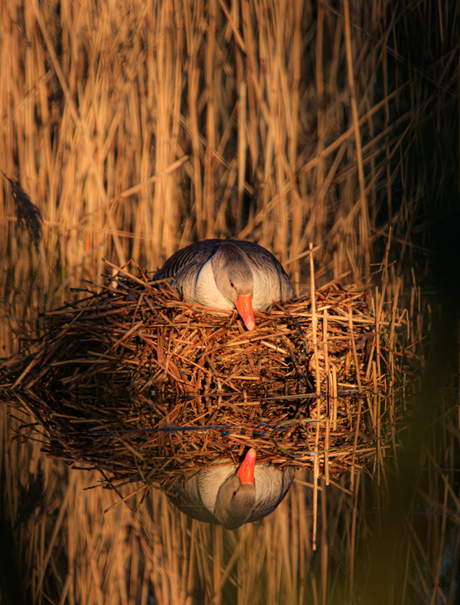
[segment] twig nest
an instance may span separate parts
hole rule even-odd
[[[22,353],[2,364],[0,381],[19,404],[31,410],[49,439],[44,451],[53,456],[86,463],[104,472],[105,482],[134,479],[166,486],[180,476],[188,475],[230,455],[236,459],[247,445],[255,447],[259,461],[313,468],[315,456],[332,477],[360,463],[364,464],[374,455],[373,430],[369,432],[362,402],[376,380],[369,370],[375,342],[375,324],[365,291],[354,289],[345,291],[337,285],[316,293],[316,310],[313,314],[309,295],[275,306],[270,313],[256,313],[256,329],[249,333],[235,313],[214,313],[181,299],[167,284],[151,285],[146,279],[117,276],[76,302],[46,314],[43,338],[28,345],[29,354]]]

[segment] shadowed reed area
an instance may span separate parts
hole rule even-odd
[[[80,288],[85,278],[99,283],[106,257],[120,267],[131,257],[152,271],[180,246],[205,237],[234,237],[259,242],[283,261],[298,289],[305,284],[307,244],[314,242],[319,282],[349,272],[356,280],[367,274],[374,259],[381,260],[391,227],[393,244],[382,287],[373,287],[374,308],[396,313],[393,301],[407,300],[409,343],[420,359],[439,303],[420,294],[431,267],[424,252],[431,246],[429,223],[443,214],[449,199],[458,199],[458,4],[451,0],[325,2],[209,1],[107,3],[29,0],[3,3],[0,24],[0,168],[7,178],[0,189],[0,315],[0,340],[5,356],[18,350],[17,335],[42,327],[37,314],[80,296],[68,288]],[[457,603],[459,550],[457,356],[451,337],[458,329],[452,322],[432,339],[420,395],[415,398],[404,390],[402,404],[393,395],[391,379],[383,380],[391,407],[414,409],[413,422],[400,428],[404,447],[397,449],[396,428],[390,436],[394,461],[381,457],[369,473],[342,477],[333,485],[308,473],[270,518],[232,533],[188,520],[173,509],[158,490],[150,490],[136,513],[135,497],[103,514],[119,500],[119,494],[93,487],[100,478],[43,457],[40,440],[23,443],[17,431],[35,419],[2,408],[0,531],[1,603],[140,604],[315,603]],[[442,256],[446,291],[453,288],[449,248]],[[39,244],[36,217],[27,197],[42,211],[44,237]],[[459,304],[450,304],[438,316],[455,318]],[[455,221],[439,237],[456,242]],[[378,355],[376,376],[386,376]],[[316,521],[317,551],[311,550]]]

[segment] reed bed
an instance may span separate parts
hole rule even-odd
[[[394,389],[414,376],[404,356],[405,339],[397,338],[405,322],[381,316],[378,324],[380,345],[377,350],[375,318],[367,291],[354,285],[344,289],[336,283],[316,291],[314,297],[304,296],[274,306],[270,313],[257,313],[257,330],[245,331],[233,312],[214,314],[199,306],[181,299],[168,284],[151,281],[146,275],[135,277],[119,269],[117,276],[108,276],[104,285],[87,290],[81,299],[45,314],[43,333],[37,341],[27,339],[22,351],[0,365],[0,392],[34,414],[45,437],[44,451],[54,457],[90,465],[103,473],[105,486],[136,480],[166,489],[169,484],[233,455],[236,460],[246,446],[255,447],[260,461],[315,470],[315,476],[336,477],[365,466],[377,454],[376,443],[385,449],[388,430],[402,414],[387,404],[377,409],[365,399],[377,396],[388,373]],[[389,331],[392,337],[387,350],[383,343]],[[383,374],[377,375],[376,357]]]
[[[141,0],[132,1],[128,12],[105,1],[55,4],[32,1],[4,4],[0,45],[7,57],[1,73],[0,169],[20,186],[40,209],[44,219],[42,253],[34,257],[47,285],[59,277],[63,285],[79,285],[80,279],[102,274],[104,257],[121,266],[131,257],[154,269],[182,245],[208,237],[233,237],[256,241],[287,262],[295,283],[304,279],[301,257],[310,241],[319,247],[323,271],[331,278],[351,270],[355,279],[369,272],[369,262],[383,250],[390,226],[401,245],[397,260],[414,259],[415,244],[422,246],[427,212],[425,188],[439,191],[450,175],[443,162],[430,161],[430,179],[413,158],[422,156],[426,148],[420,138],[426,127],[424,108],[434,106],[433,129],[441,124],[451,88],[444,81],[450,70],[440,72],[438,79],[408,67],[410,45],[394,50],[388,40],[398,40],[403,31],[432,11],[429,1],[409,3],[394,21],[386,18],[394,9],[392,2],[345,4],[340,15],[333,7],[308,1],[283,4],[271,1],[202,3],[149,4]],[[0,254],[18,265],[27,241],[19,225],[7,180],[0,189],[0,221],[6,232],[0,243]],[[455,137],[455,128],[447,129],[433,138],[441,148],[449,148],[448,137]],[[455,65],[455,51],[447,51],[440,64]]]
[[[402,6],[393,2],[281,3],[268,1],[147,3],[137,0],[129,3],[81,2],[3,2],[0,26],[0,168],[43,214],[43,238],[38,247],[22,227],[8,180],[0,190],[0,258],[5,260],[1,274],[0,342],[4,356],[17,352],[19,334],[40,328],[37,310],[53,309],[71,296],[68,287],[99,279],[106,258],[121,267],[129,257],[153,269],[180,246],[205,237],[235,237],[260,242],[282,259],[300,288],[308,271],[304,259],[307,243],[314,242],[320,266],[316,278],[329,280],[349,270],[359,280],[374,257],[380,261],[392,227],[396,261],[382,286],[372,288],[371,308],[375,318],[375,344],[365,370],[375,381],[372,392],[363,396],[361,411],[377,433],[375,464],[367,467],[370,475],[350,472],[335,480],[319,477],[322,467],[305,472],[273,516],[232,533],[189,520],[174,510],[159,489],[146,492],[143,507],[112,506],[132,492],[132,485],[112,490],[91,489],[100,479],[100,473],[83,473],[61,460],[43,456],[35,416],[1,405],[0,599],[2,603],[158,604],[406,602],[457,603],[455,572],[459,559],[457,483],[459,440],[456,384],[441,401],[432,388],[426,395],[426,431],[415,435],[419,447],[413,466],[402,474],[400,462],[411,448],[398,448],[397,426],[391,420],[399,409],[412,409],[410,381],[394,393],[401,357],[391,348],[395,338],[406,341],[405,360],[424,367],[424,344],[431,317],[417,281],[428,266],[430,216],[441,216],[458,177],[458,95],[458,6],[452,1],[410,0]],[[314,330],[317,356],[322,354],[321,335]],[[317,554],[313,555],[311,539],[316,522]],[[408,489],[393,493],[398,478]]]

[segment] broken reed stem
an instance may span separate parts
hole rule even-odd
[[[350,559],[350,594],[353,595],[354,589],[354,570],[355,556],[356,534],[356,530],[358,510],[358,502],[359,490],[360,476],[358,473],[356,480],[356,489],[354,490],[353,499],[352,526],[351,530]]]
[[[312,548],[315,552],[316,548],[317,524],[318,504],[318,489],[319,467],[319,454],[317,449],[314,454],[314,473],[313,504],[313,521],[312,544]]]
[[[338,396],[337,373],[335,366],[332,363],[332,375],[333,409],[333,417],[334,425],[333,427],[334,433],[337,429],[337,416]]]
[[[361,219],[360,225],[361,237],[361,244],[364,250],[365,268],[365,275],[367,278],[370,274],[370,243],[369,222],[368,209],[365,190],[364,166],[362,152],[361,138],[357,105],[355,93],[354,76],[353,59],[351,43],[350,21],[349,12],[349,0],[344,0],[344,15],[345,39],[347,66],[348,79],[350,94],[350,101],[352,112],[353,121],[354,137],[356,148],[356,154],[358,169],[358,177],[360,193]]]
[[[381,465],[383,461],[381,455],[382,457],[380,438],[379,404],[378,398],[377,383],[376,363],[373,361],[373,407],[374,411],[373,420],[373,430],[377,437],[376,441],[377,453],[375,463],[377,467],[377,484],[380,488],[381,482]]]
[[[328,314],[326,308],[323,313],[323,340],[324,362],[325,371],[326,401],[326,423],[325,446],[325,469],[326,485],[329,485],[329,439],[330,425],[332,420],[331,415],[331,394],[330,373],[328,353]]]
[[[358,359],[353,331],[353,319],[352,310],[353,309],[349,308],[349,323],[351,340],[355,369],[357,383],[359,392],[361,392],[362,386],[361,387],[360,369]]]
[[[317,517],[318,478],[319,476],[319,445],[320,425],[319,421],[321,416],[320,402],[321,384],[320,386],[319,363],[317,336],[317,323],[318,321],[316,311],[316,291],[314,271],[313,249],[313,245],[310,241],[309,247],[310,253],[310,276],[311,298],[312,322],[313,346],[313,351],[315,362],[316,375],[315,377],[317,400],[316,398],[317,418],[314,455],[314,481],[313,504],[313,525],[312,548],[316,551]]]
[[[318,396],[321,391],[319,371],[318,346],[317,343],[317,326],[318,320],[316,312],[316,291],[314,270],[313,249],[313,245],[310,241],[309,247],[310,253],[310,277],[311,299],[312,325],[313,348],[316,370],[316,392]]]
[[[369,380],[371,375],[374,356],[376,353],[375,347],[373,347],[370,352],[369,359],[368,357],[367,363],[367,367],[365,377],[366,375],[366,380]],[[374,317],[375,317],[376,300],[373,297],[371,300],[372,309]]]
[[[354,440],[353,449],[352,461],[350,475],[350,487],[351,491],[355,491],[354,490],[355,466],[356,452],[358,444],[358,438],[360,429],[361,413],[362,401],[363,400],[359,399],[358,410],[356,421]]]
[[[382,292],[379,297],[379,292],[378,287],[376,287],[375,298],[376,311],[375,316],[375,324],[376,344],[375,344],[378,375],[381,376],[381,363],[380,340],[380,329],[382,317],[382,312],[385,294],[386,288],[386,282],[383,282],[382,288]]]
[[[389,338],[389,344],[390,352],[389,356],[390,372],[390,389],[394,383],[395,377],[395,360],[394,356],[395,344],[395,329],[396,321],[397,305],[399,296],[399,292],[401,284],[401,279],[402,278],[398,277],[394,294],[391,319]],[[394,413],[394,409],[392,409],[391,413],[393,418]]]

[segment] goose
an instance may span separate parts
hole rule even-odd
[[[211,239],[192,244],[178,251],[167,260],[159,273],[159,277],[166,278],[173,276],[177,290],[184,296],[200,304],[217,309],[230,310],[236,308],[248,330],[255,329],[254,310],[265,310],[275,301],[283,301],[293,297],[294,291],[292,283],[279,261],[266,249],[252,242],[235,240]]]
[[[294,480],[295,471],[293,467],[278,468],[266,463],[256,465],[256,450],[250,447],[239,468],[232,464],[211,467],[200,472],[188,480],[180,479],[176,481],[167,495],[174,505],[182,512],[195,519],[208,523],[222,525],[227,529],[234,530],[244,524],[260,520],[272,512],[284,498]]]

